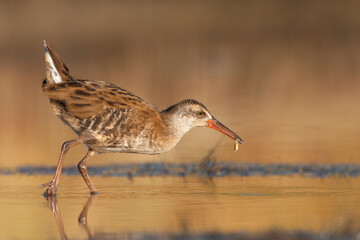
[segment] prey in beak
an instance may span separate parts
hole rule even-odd
[[[235,140],[234,146],[234,150],[237,151],[238,149],[238,143],[243,144],[244,142],[240,137],[231,130],[224,125],[222,123],[215,119],[211,119],[207,121],[207,127],[211,128],[220,132]]]

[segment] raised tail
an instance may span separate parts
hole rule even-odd
[[[46,85],[59,83],[67,81],[72,81],[73,79],[67,66],[63,63],[61,59],[52,48],[48,45],[47,44],[45,40],[44,41],[45,54],[46,68],[46,77],[43,83],[43,86],[47,86]]]

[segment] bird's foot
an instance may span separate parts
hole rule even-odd
[[[49,186],[53,183],[53,180],[47,183],[45,183],[39,186],[38,188],[41,188]]]
[[[42,195],[45,197],[47,197],[56,196],[57,186],[57,184],[55,184],[54,180],[53,180],[48,183],[43,184],[38,187],[41,188],[49,186]]]

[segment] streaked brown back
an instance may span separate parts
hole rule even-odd
[[[70,114],[82,119],[99,115],[107,109],[121,110],[130,109],[134,109],[141,110],[152,113],[159,116],[158,110],[154,106],[128,91],[109,83],[86,80],[74,80],[65,82],[57,84],[53,84],[42,87],[44,92],[50,99],[63,102],[66,106]]]

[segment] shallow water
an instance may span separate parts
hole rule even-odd
[[[276,230],[289,233],[296,231],[310,233],[314,236],[329,236],[329,234],[349,234],[355,237],[359,226],[360,209],[358,205],[360,200],[360,178],[333,177],[323,178],[307,178],[299,176],[267,176],[208,178],[200,178],[195,176],[183,177],[174,177],[168,176],[123,178],[94,176],[93,180],[99,191],[98,195],[89,197],[88,189],[80,176],[62,175],[57,198],[47,200],[41,196],[42,190],[35,187],[50,180],[51,175],[32,175],[12,174],[0,176],[0,208],[1,212],[0,225],[0,239],[28,239],[36,236],[36,239],[59,239],[63,236],[72,239],[104,238],[109,239],[120,239],[124,238],[141,239],[149,235],[155,238],[174,236],[197,236],[204,239],[204,234],[215,233],[224,236],[235,233],[258,234]],[[82,224],[78,223],[78,218],[82,213]]]

